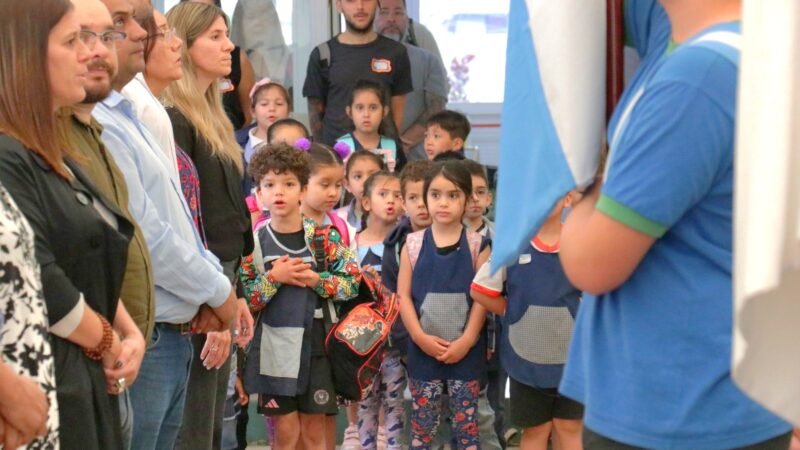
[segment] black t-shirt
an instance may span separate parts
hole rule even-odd
[[[305,234],[304,229],[301,229],[295,232],[285,233],[281,233],[276,231],[270,227],[277,241],[282,245],[290,250],[297,251],[304,249],[306,247]]]
[[[323,122],[323,143],[333,145],[339,137],[352,130],[352,123],[346,114],[345,108],[350,100],[353,84],[360,79],[367,79],[383,84],[387,93],[387,99],[393,96],[404,95],[412,91],[412,84],[410,64],[407,52],[403,45],[388,38],[378,35],[377,39],[367,44],[349,45],[340,43],[337,36],[329,40],[330,58],[324,68],[320,60],[320,53],[317,47],[311,52],[303,92],[304,97],[322,99],[326,106]]]

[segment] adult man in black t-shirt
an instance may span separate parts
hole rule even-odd
[[[321,57],[320,47],[315,48],[310,56],[303,94],[308,100],[309,118],[313,135],[318,140],[329,145],[334,144],[339,137],[352,130],[352,124],[345,111],[349,103],[353,85],[359,79],[373,80],[383,85],[390,99],[391,115],[386,124],[390,129],[400,130],[406,94],[412,91],[412,83],[409,59],[405,47],[399,43],[377,34],[373,29],[373,23],[377,9],[377,0],[336,0],[336,8],[345,18],[346,30],[325,43],[328,52]]]

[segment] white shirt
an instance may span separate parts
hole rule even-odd
[[[180,182],[177,160],[176,147],[172,123],[164,107],[149,89],[142,73],[138,73],[132,81],[125,86],[121,92],[132,104],[138,118],[148,129],[155,138],[159,146],[166,156],[169,164],[168,169],[172,178],[176,183]]]
[[[213,308],[224,304],[232,285],[224,274],[217,258],[205,248],[192,221],[191,213],[183,195],[179,182],[172,181],[168,175],[166,156],[157,148],[157,142],[148,129],[139,122],[130,101],[117,92],[113,90],[108,98],[97,104],[92,114],[103,126],[102,139],[125,177],[129,193],[129,210],[141,228],[150,253],[155,283],[156,307],[156,322],[181,323],[190,321],[196,314],[200,305],[207,304]]]

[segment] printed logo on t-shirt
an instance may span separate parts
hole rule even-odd
[[[376,73],[388,73],[392,71],[392,65],[390,60],[386,59],[379,59],[373,58],[371,62],[371,70]]]

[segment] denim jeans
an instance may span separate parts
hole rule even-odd
[[[175,330],[156,324],[150,344],[145,354],[137,380],[130,390],[130,398],[136,420],[133,424],[132,450],[172,450],[182,423],[188,376],[192,355],[192,347],[190,336],[181,334]]]

